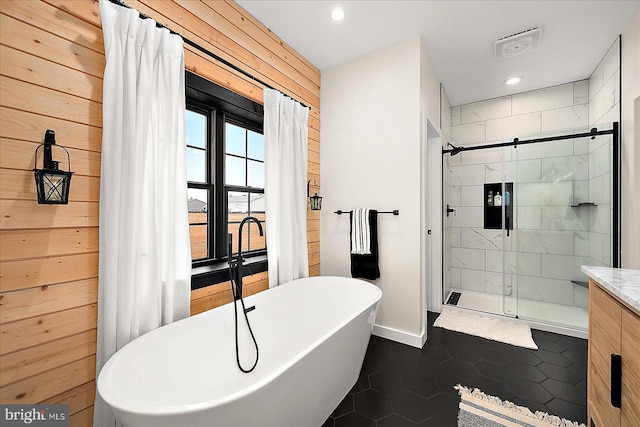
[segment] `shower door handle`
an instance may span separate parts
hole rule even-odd
[[[451,208],[449,204],[447,204],[446,209],[446,216],[449,217],[449,214],[452,213],[456,216],[456,210]]]
[[[506,234],[508,238],[510,234],[510,217],[507,215],[505,219],[506,232]]]

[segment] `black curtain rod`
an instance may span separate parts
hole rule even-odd
[[[378,211],[379,214],[388,214],[399,215],[399,210],[395,210],[391,211]],[[333,212],[338,215],[342,215],[344,213],[350,213],[354,212],[352,210],[348,211],[338,210]]]
[[[157,28],[165,28],[172,34],[180,36],[185,43],[197,49],[203,53],[228,67],[229,67],[238,72],[269,89],[279,90],[270,85],[223,58],[174,31],[165,25],[155,20]],[[112,3],[130,9],[136,9],[126,4],[120,0],[108,0]],[[139,11],[138,12],[141,19],[150,19],[150,17]],[[301,104],[305,108],[312,108],[288,95],[285,95]]]
[[[442,154],[452,153],[454,155],[464,151],[471,151],[490,148],[495,148],[513,146],[523,145],[542,142],[546,142],[585,137],[591,137],[592,139],[600,135],[613,134],[617,126],[617,121],[612,129],[603,131],[598,131],[597,128],[592,128],[591,131],[577,134],[555,136],[521,141],[517,138],[510,142],[464,147],[460,146],[456,147],[451,144],[450,145],[455,148],[449,149],[443,149]]]

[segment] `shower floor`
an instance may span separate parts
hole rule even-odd
[[[511,297],[505,297],[504,302],[501,295],[491,294],[458,289],[452,289],[452,292],[457,292],[461,294],[456,307],[502,316],[516,317],[536,329],[583,338],[587,338],[588,322],[588,312],[587,308],[578,307],[524,299],[518,300]]]

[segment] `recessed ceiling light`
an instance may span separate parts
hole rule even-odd
[[[340,21],[344,18],[345,14],[343,10],[340,8],[336,8],[332,11],[331,16],[334,21]]]
[[[517,77],[512,77],[504,81],[504,84],[507,85],[514,85],[518,83],[522,80],[522,77],[521,77],[515,76]]]

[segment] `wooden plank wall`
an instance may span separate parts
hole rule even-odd
[[[72,426],[91,426],[95,384],[95,370],[97,299],[99,190],[102,113],[102,82],[105,59],[98,3],[93,0],[1,0],[0,9],[0,403],[69,403]],[[146,14],[312,108],[309,121],[309,176],[319,183],[320,135],[320,72],[232,1],[178,0],[171,1],[131,0],[129,4]],[[69,206],[37,205],[32,172],[35,148],[43,141],[45,129],[55,129],[58,143],[68,148],[74,173]],[[262,87],[185,44],[187,69],[262,103]],[[192,310],[194,314],[229,301],[228,282],[192,292]],[[319,214],[308,211],[308,226],[310,274],[319,275]],[[268,276],[264,273],[247,278],[247,294],[266,289]]]

